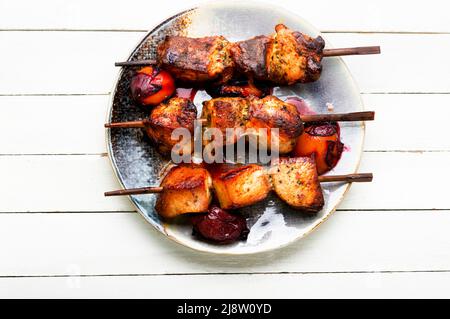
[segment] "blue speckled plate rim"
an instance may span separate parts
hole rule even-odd
[[[305,237],[314,231],[334,213],[344,198],[350,188],[352,183],[348,183],[344,191],[332,209],[327,213],[308,231],[291,240],[276,247],[259,251],[239,251],[235,252],[225,251],[212,251],[206,248],[192,247],[172,236],[168,234],[163,225],[155,223],[143,210],[138,203],[134,200],[132,196],[127,196],[130,201],[144,219],[157,229],[161,234],[182,246],[198,252],[205,252],[213,254],[228,255],[249,255],[265,253],[283,248]],[[141,40],[136,45],[130,54],[127,60],[130,60],[142,44],[147,40],[148,36],[154,32],[165,24],[174,19],[189,12],[196,10],[199,7],[194,7],[177,13],[165,19],[145,34]],[[108,157],[114,173],[121,187],[125,188],[113,154],[110,130],[105,127],[105,135]],[[119,81],[125,69],[121,67],[118,72],[111,91],[108,106],[106,121],[110,122],[112,118],[113,103]],[[340,60],[347,72],[355,91],[358,95],[361,107],[361,111],[365,109],[359,88],[352,75],[348,67],[341,57],[334,57]],[[361,139],[358,162],[353,173],[358,172],[363,152],[365,137],[365,123],[360,121],[361,133]],[[302,18],[303,23],[307,21]],[[331,43],[327,39],[327,44]],[[332,47],[330,44],[328,47]]]

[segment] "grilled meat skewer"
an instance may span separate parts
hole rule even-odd
[[[247,40],[231,43],[221,36],[216,36],[200,38],[191,38],[179,36],[168,36],[159,46],[157,52],[157,60],[118,62],[115,66],[133,66],[157,64],[171,72],[179,81],[197,84],[212,82],[219,84],[227,82],[233,74],[244,74],[250,78],[269,82],[276,85],[290,85],[296,83],[306,83],[316,81],[320,76],[322,69],[321,61],[323,57],[330,56],[358,54],[380,54],[380,47],[368,47],[324,50],[325,43],[322,37],[313,38],[299,32],[291,30],[281,23],[275,27],[275,33],[269,36],[260,35]]]
[[[222,209],[235,209],[251,205],[266,198],[272,189],[283,201],[294,208],[314,213],[320,211],[325,203],[319,182],[332,182],[336,181],[349,182],[367,182],[372,180],[372,174],[354,174],[334,176],[318,176],[314,160],[306,157],[299,158],[283,158],[266,172],[263,167],[255,164],[239,165],[218,164],[211,167],[210,171],[201,166],[190,164],[182,164],[171,169],[164,178],[160,187],[148,187],[107,192],[105,196],[159,193],[155,208],[162,217],[169,218],[184,214],[206,212],[212,200],[213,190]]]
[[[224,145],[233,144],[250,129],[256,130],[260,128],[267,128],[266,136],[259,136],[266,140],[268,146],[272,144],[272,139],[278,139],[279,154],[286,154],[292,151],[298,138],[303,130],[303,123],[310,122],[348,121],[374,120],[374,112],[363,112],[336,114],[300,115],[296,107],[273,96],[268,96],[262,99],[254,98],[234,98],[228,97],[218,98],[203,102],[202,120],[207,128],[219,128],[224,136]],[[111,123],[105,124],[106,128],[121,128],[138,127],[145,128],[150,139],[155,142],[160,151],[168,153],[178,141],[172,140],[170,135],[175,128],[187,128],[194,136],[194,122],[197,116],[197,110],[189,99],[179,98],[172,98],[167,103],[163,103],[153,109],[149,118],[140,121]],[[236,129],[233,136],[226,136],[226,128]],[[181,154],[190,151],[193,143],[189,144],[180,151]],[[279,133],[271,132],[269,128],[277,128]]]

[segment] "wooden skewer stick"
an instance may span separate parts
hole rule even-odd
[[[371,182],[373,179],[373,174],[371,173],[354,173],[356,174],[337,175],[323,176],[319,176],[319,182]]]
[[[125,122],[107,123],[103,126],[106,128],[144,128],[148,125],[150,125],[149,121],[146,119],[142,120]],[[203,123],[205,123],[208,121],[205,119],[200,119],[202,118],[196,120]]]
[[[163,187],[144,187],[140,188],[126,189],[112,191],[106,192],[103,194],[106,196],[114,196],[133,195],[144,194],[159,193],[163,191]]]
[[[343,56],[350,55],[363,55],[376,54],[380,54],[381,52],[380,46],[369,46],[365,47],[360,47],[346,48],[328,49],[324,49],[323,52],[323,57]]]
[[[372,173],[361,173],[357,174],[340,175],[328,176],[319,176],[319,182],[371,182],[373,178]],[[116,196],[133,195],[146,194],[159,193],[163,191],[163,187],[145,187],[139,188],[118,190],[106,192],[103,194],[106,196]]]
[[[115,65],[115,66],[120,67],[125,67],[132,66],[130,67],[137,66],[143,66],[156,65],[158,61],[154,60],[139,60],[135,61],[116,62]]]
[[[320,114],[304,115],[301,117],[303,122],[322,122],[345,121],[365,121],[374,120],[375,112],[371,111],[366,111],[364,112],[357,112],[334,114]],[[144,128],[148,124],[148,120],[139,120],[141,121],[120,122],[112,123],[108,123],[104,125],[107,128]],[[208,121],[205,119],[197,119],[197,121],[204,123]]]
[[[140,120],[136,121],[123,122],[111,123],[107,123],[104,125],[106,129],[107,128],[145,128],[148,121],[146,120]]]
[[[303,122],[320,122],[337,121],[335,122],[342,121],[365,121],[374,120],[375,112],[371,111],[366,111],[362,112],[352,112],[348,113],[328,114],[320,114],[302,115],[301,118]]]
[[[365,47],[342,48],[332,49],[323,49],[323,57],[345,56],[348,55],[363,55],[376,54],[380,54],[381,51],[380,46],[369,46]],[[159,63],[155,60],[147,59],[149,60],[138,60],[132,61],[116,62],[114,66],[121,67],[131,67],[144,66],[155,65]]]

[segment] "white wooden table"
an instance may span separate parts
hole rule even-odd
[[[147,30],[176,11],[193,6],[196,1],[116,1],[0,0],[0,297],[293,297],[450,297],[450,93],[450,25],[448,1],[403,1],[381,0],[371,2],[352,0],[330,1],[276,1],[316,25],[335,46],[382,45],[382,55],[344,58],[359,86],[367,108],[377,112],[376,122],[367,123],[367,138],[360,172],[372,171],[375,175],[374,183],[354,185],[336,213],[317,231],[305,239],[286,248],[269,254],[235,258],[196,253],[167,240],[140,217],[126,198],[103,198],[103,191],[118,188],[106,154],[103,126],[111,87],[118,71],[112,62],[126,59],[130,51]]]

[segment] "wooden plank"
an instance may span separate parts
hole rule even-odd
[[[0,212],[45,212],[76,211],[121,211],[135,210],[126,198],[106,198],[102,195],[105,191],[119,188],[107,157],[86,155],[74,156],[32,156],[0,156],[0,175],[2,179],[0,190],[2,197],[7,199],[0,208]],[[411,153],[364,153],[359,172],[374,172],[374,182],[353,185],[339,208],[344,209],[450,209],[450,204],[447,198],[447,190],[443,181],[450,180],[450,171],[447,166],[450,161],[450,152]],[[426,196],[430,187],[433,187],[433,196]]]
[[[376,113],[375,121],[366,123],[365,151],[393,151],[397,150],[404,151],[450,151],[450,142],[447,124],[450,117],[450,94],[364,94],[363,98],[366,110],[374,110]]]
[[[108,106],[109,96],[92,96],[6,96],[0,97],[0,117],[4,119],[0,129],[0,148],[2,154],[67,154],[106,153],[105,135],[103,124],[106,118],[106,111]]]
[[[194,6],[205,1],[183,0],[175,0],[168,2],[159,2],[156,9],[154,2],[135,0],[128,1],[125,5],[104,0],[90,1],[86,0],[78,1],[70,1],[46,0],[36,3],[23,0],[9,0],[0,2],[0,29],[15,29],[109,29],[126,30],[133,29],[146,30],[175,13]],[[300,2],[292,0],[269,0],[265,1],[276,4],[303,17],[320,29],[332,31],[432,32],[450,32],[450,24],[446,14],[448,10],[445,1],[431,0],[426,2],[416,1],[409,1],[407,7],[401,2],[382,0],[372,3],[367,3],[355,0],[346,0],[336,1],[328,0],[317,2]]]
[[[86,94],[109,93],[119,70],[113,66],[114,61],[125,59],[144,33],[134,32],[0,32],[0,42],[9,44],[2,52],[0,82],[0,95],[11,94]],[[382,55],[344,57],[361,91],[367,93],[378,93],[395,92],[400,93],[417,92],[450,93],[450,85],[445,76],[450,73],[450,63],[441,57],[450,55],[450,34],[426,35],[396,34],[327,34],[326,37],[336,46],[382,45]],[[20,68],[12,61],[21,61]],[[439,67],[432,65],[439,62]]]
[[[339,208],[344,209],[428,209],[450,208],[445,182],[450,176],[450,172],[447,168],[450,160],[450,153],[446,152],[427,153],[417,152],[410,152],[406,153],[364,153],[359,172],[373,172],[375,180],[371,183],[366,183],[352,186]]]
[[[72,275],[165,274],[244,273],[310,272],[314,273],[333,272],[398,271],[435,271],[450,270],[450,238],[447,233],[450,220],[450,210],[431,213],[427,211],[375,212],[345,212],[339,211],[316,231],[302,240],[285,248],[268,253],[245,256],[224,256],[199,253],[183,247],[167,239],[148,224],[138,214],[126,213],[104,214],[100,213],[46,214],[0,214],[0,242],[9,244],[0,245],[0,276],[68,276]]]
[[[2,51],[2,58],[0,62],[0,94],[104,94],[110,91],[120,70],[114,66],[114,61],[126,59],[137,43],[143,37],[144,33],[116,32],[0,32],[0,42],[9,44]]]
[[[109,96],[2,96],[0,100],[0,118],[6,119],[0,127],[0,154],[100,154],[106,152],[103,124],[105,120]],[[447,130],[447,120],[450,116],[450,94],[363,94],[366,109],[376,111],[376,121],[367,123],[365,150],[370,151],[450,151],[450,141]]]
[[[381,93],[392,92],[403,93],[407,92],[438,93],[450,92],[450,83],[444,79],[444,74],[450,74],[450,63],[442,57],[450,55],[450,34],[440,35],[402,34],[327,34],[326,37],[334,47],[381,45],[381,55],[361,56],[348,56],[343,58],[361,91],[367,93]]]
[[[365,274],[351,273],[349,274],[300,274],[228,275],[214,275],[194,276],[190,275],[176,276],[130,276],[108,277],[30,278],[0,278],[0,297],[5,298],[158,298],[232,298],[290,298],[425,298],[449,298],[450,273],[371,273]],[[187,289],[180,289],[180,287],[190,287]]]
[[[55,212],[68,210],[73,211],[128,211],[134,209],[127,198],[106,198],[102,195],[106,190],[120,188],[114,176],[109,160],[106,156],[4,156],[0,157],[0,175],[4,181],[0,189],[4,191],[2,198],[8,199],[0,206],[0,211],[19,212]]]

